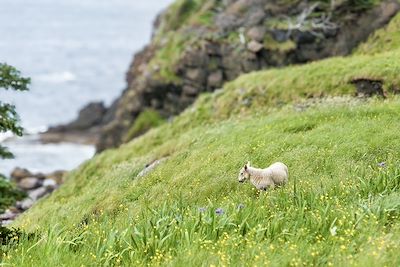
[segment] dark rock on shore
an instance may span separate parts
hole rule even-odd
[[[98,142],[98,139],[100,128],[99,126],[102,124],[107,111],[107,109],[102,102],[95,102],[87,104],[79,113],[77,119],[65,125],[50,127],[49,130],[41,134],[41,141],[45,143],[71,142],[75,143],[86,144],[94,144]]]
[[[20,168],[18,167],[14,169],[11,174],[11,180],[17,182],[19,182],[21,179],[29,177],[33,177],[33,174],[29,171],[26,169]]]
[[[41,186],[41,180],[35,177],[29,177],[21,179],[18,183],[18,187],[23,190],[29,190],[37,188]]]
[[[96,145],[99,141],[99,136],[101,131],[101,127],[96,126],[85,130],[71,130],[67,128],[57,129],[51,129],[48,131],[40,134],[40,141],[45,144],[50,143],[57,143],[66,142],[78,144],[89,145]]]
[[[79,114],[77,119],[68,124],[60,126],[50,128],[49,131],[50,132],[77,131],[81,131],[89,129],[100,124],[101,124],[103,118],[107,110],[102,102],[93,102],[95,103],[90,103],[80,110]]]

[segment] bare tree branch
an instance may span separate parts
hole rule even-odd
[[[288,25],[288,30],[287,37],[291,36],[291,35],[294,30],[298,30],[302,32],[309,32],[315,36],[323,38],[324,37],[323,32],[330,30],[334,30],[338,28],[338,25],[332,21],[332,11],[335,5],[335,0],[331,0],[330,9],[327,13],[321,13],[320,17],[314,18],[310,18],[310,16],[320,4],[320,2],[317,2],[306,8],[296,17],[293,22],[293,19],[286,16]]]

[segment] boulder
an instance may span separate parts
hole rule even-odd
[[[153,170],[159,165],[164,162],[167,158],[163,158],[156,160],[150,163],[145,165],[145,168],[141,171],[139,173],[136,178],[139,178],[144,176]]]
[[[16,207],[21,210],[24,211],[30,208],[31,208],[34,203],[34,202],[31,198],[27,198],[21,201],[17,201],[16,203]]]
[[[0,215],[0,219],[1,221],[8,220],[13,220],[20,214],[10,211],[12,210],[7,210],[2,214]]]
[[[22,179],[27,177],[31,177],[34,175],[31,172],[26,169],[17,167],[17,168],[14,169],[11,174],[11,180],[17,182],[18,182]]]
[[[29,194],[29,198],[30,198],[34,201],[36,201],[48,194],[48,190],[44,187],[40,187],[34,190],[29,191],[28,196]]]
[[[199,50],[197,49],[185,54],[184,54],[181,62],[182,64],[182,66],[189,67],[193,67],[206,66],[208,63],[208,57],[205,51]]]
[[[260,43],[256,41],[252,40],[253,41],[249,42],[247,46],[248,50],[254,53],[256,53],[260,51],[264,48],[263,44]]]
[[[199,90],[194,87],[189,85],[185,85],[183,88],[183,91],[184,95],[190,96],[194,96],[198,95],[199,91]]]
[[[251,39],[258,42],[263,42],[266,32],[265,27],[259,26],[255,26],[257,27],[253,27],[247,32],[247,36]]]
[[[221,13],[223,14],[218,14],[215,19],[215,25],[222,31],[226,31],[224,32],[236,30],[235,29],[243,24],[244,20],[232,14]]]
[[[205,71],[203,69],[197,68],[194,69],[192,68],[186,70],[186,77],[190,80],[195,81],[201,83],[203,83],[205,79],[206,75]]]
[[[46,176],[47,179],[51,179],[55,181],[58,185],[62,184],[64,180],[63,180],[65,175],[68,173],[65,171],[56,171],[47,175]]]
[[[51,192],[55,190],[58,186],[57,182],[55,180],[51,179],[45,179],[43,182],[42,186],[49,192]]]
[[[40,179],[39,179],[35,177],[27,177],[29,178],[24,178],[19,181],[18,184],[17,184],[20,189],[25,190],[29,190],[37,188],[42,185]]]
[[[223,84],[223,72],[221,70],[217,70],[209,75],[207,83],[209,87],[217,88],[222,86]]]
[[[258,25],[258,24],[262,23],[264,19],[266,16],[265,12],[261,9],[257,8],[252,8],[248,13],[245,21],[245,25],[249,27],[250,26]]]

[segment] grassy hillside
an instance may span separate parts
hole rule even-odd
[[[134,266],[140,264],[175,266],[260,266],[264,265],[281,266],[325,265],[330,266],[399,266],[400,262],[398,251],[400,247],[400,159],[398,155],[400,124],[396,123],[400,115],[400,98],[391,93],[399,85],[400,51],[394,50],[383,53],[330,59],[305,65],[248,74],[226,85],[223,90],[204,95],[180,116],[117,149],[104,152],[71,173],[62,188],[20,217],[14,225],[38,234],[35,238],[22,238],[19,244],[2,246],[2,261],[5,266]],[[285,187],[259,194],[250,184],[238,184],[237,179],[238,171],[248,159],[255,166],[263,167],[275,161],[283,161],[289,166],[290,182]],[[355,78],[383,79],[387,98],[362,99],[353,97],[355,88],[348,82]],[[166,158],[154,171],[142,177],[137,176],[146,164],[162,158]]]

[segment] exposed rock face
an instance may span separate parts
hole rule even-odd
[[[79,113],[78,119],[67,125],[68,128],[78,130],[84,130],[100,124],[102,121],[103,117],[106,112],[106,108],[102,102],[95,102],[89,104],[82,109]]]
[[[135,56],[127,75],[128,86],[121,96],[105,114],[97,149],[101,150],[121,144],[123,137],[137,116],[147,108],[152,108],[165,117],[176,115],[193,102],[201,92],[212,91],[221,87],[224,82],[234,79],[241,74],[256,70],[308,62],[332,56],[347,55],[361,42],[377,29],[385,25],[398,11],[400,6],[397,1],[383,1],[379,5],[364,9],[354,8],[346,1],[340,1],[333,5],[313,4],[306,1],[285,4],[269,0],[224,0],[211,2],[206,0],[200,10],[206,10],[210,23],[195,23],[183,22],[179,25],[167,27],[168,11],[157,18],[155,32],[152,42]],[[162,65],[158,51],[165,51],[165,47],[179,48],[179,57],[168,57],[168,66]],[[180,36],[183,41],[177,43]]]

